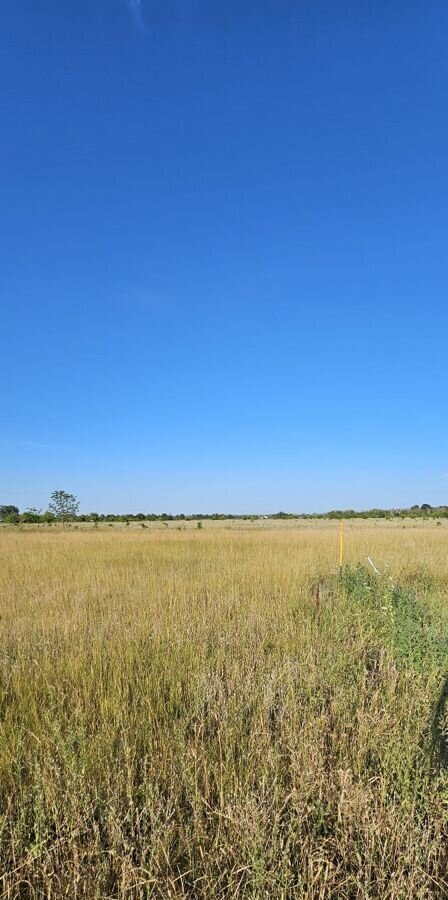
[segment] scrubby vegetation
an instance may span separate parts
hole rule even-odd
[[[447,898],[447,791],[445,731],[445,680],[448,663],[448,633],[446,529],[420,525],[407,529],[355,524],[347,537],[347,562],[339,578],[337,566],[337,526],[330,522],[268,531],[196,530],[2,530],[0,541],[1,628],[0,881],[3,898],[228,898],[359,898]],[[382,574],[377,576],[365,559],[371,554]]]
[[[427,503],[406,508],[395,508],[387,509],[375,508],[367,510],[333,510],[323,513],[308,513],[280,512],[263,515],[249,513],[243,514],[217,513],[170,514],[165,512],[159,513],[100,513],[95,512],[78,514],[79,503],[74,495],[62,490],[52,492],[47,511],[31,507],[21,512],[18,506],[9,504],[0,505],[0,523],[12,525],[25,524],[53,524],[60,522],[92,523],[96,526],[102,523],[157,522],[169,522],[222,521],[231,520],[254,521],[268,519],[274,520],[357,519],[383,519],[406,518],[435,519],[448,518],[448,506],[432,506]]]

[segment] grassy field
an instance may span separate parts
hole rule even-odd
[[[4,528],[0,531],[1,720],[0,727],[0,896],[6,898],[178,898],[274,898],[366,898],[448,898],[447,754],[444,738],[444,688],[448,665],[448,526],[399,521],[346,523],[346,566],[339,580],[337,522],[249,523],[205,523],[202,530],[178,525],[100,529]],[[365,560],[369,554],[382,575],[376,575]]]

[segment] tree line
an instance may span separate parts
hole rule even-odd
[[[62,490],[52,492],[47,510],[30,507],[21,512],[18,506],[13,504],[0,504],[0,522],[9,525],[30,524],[46,524],[61,523],[65,526],[69,522],[90,522],[96,525],[103,522],[120,523],[155,521],[170,522],[168,521],[225,520],[240,519],[253,521],[261,519],[356,519],[378,518],[382,519],[401,518],[448,518],[448,506],[444,505],[434,507],[426,503],[405,508],[396,508],[386,509],[376,508],[360,511],[351,509],[341,510],[333,510],[323,513],[293,513],[281,511],[267,515],[252,514],[202,513],[187,514],[143,513],[108,514],[93,512],[86,514],[79,514],[79,502],[75,495]]]

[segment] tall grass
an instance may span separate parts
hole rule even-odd
[[[337,576],[337,527],[324,525],[298,528],[184,531],[0,532],[1,629],[0,824],[1,896],[7,898],[227,898],[448,898],[446,801],[448,796],[444,764],[444,679],[448,661],[446,529],[360,526],[348,530],[348,564],[340,581]],[[362,565],[368,552],[393,581],[375,576]]]

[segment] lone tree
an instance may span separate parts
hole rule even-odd
[[[49,506],[49,511],[58,519],[63,522],[64,528],[68,519],[76,516],[79,507],[79,503],[74,495],[61,490],[59,491],[55,491],[51,494]]]

